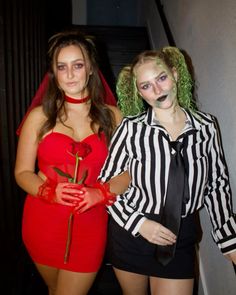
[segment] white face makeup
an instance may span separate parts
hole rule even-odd
[[[161,61],[152,60],[154,61],[148,61],[140,65],[137,65],[135,69],[137,87],[140,94],[147,103],[154,108],[167,109],[173,106],[177,103],[177,88],[176,83],[177,75],[175,71],[170,71],[168,67]]]
[[[61,89],[64,90],[65,94],[71,97],[77,98],[81,98],[87,95],[86,87],[88,78],[89,69],[87,67],[90,65],[86,59],[85,61],[86,55],[82,53],[81,49],[78,46],[72,45],[60,49],[54,71],[57,78],[58,83]]]

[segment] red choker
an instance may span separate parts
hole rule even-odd
[[[79,104],[86,102],[91,98],[88,96],[84,98],[78,99],[72,98],[68,96],[65,95],[64,97],[65,101],[70,102],[68,103]]]

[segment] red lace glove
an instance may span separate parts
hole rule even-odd
[[[58,203],[64,205],[71,206],[75,206],[81,198],[81,196],[83,193],[80,189],[84,186],[82,185],[64,182],[65,183],[57,183],[50,179],[47,179],[41,186],[40,184],[38,191],[37,196],[42,199],[50,203]]]
[[[47,180],[41,185],[39,187],[37,195],[40,198],[50,203],[54,203],[56,198],[55,189],[56,191],[57,183],[49,179],[45,179]]]
[[[80,200],[78,202],[78,206],[75,207],[75,211],[77,211],[77,213],[82,213],[95,206],[100,205],[111,205],[115,202],[116,198],[116,194],[110,192],[109,183],[104,183],[98,182],[93,185],[94,186],[88,187],[84,187],[81,189],[84,193],[84,194],[80,196]]]

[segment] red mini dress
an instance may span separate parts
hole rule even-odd
[[[99,205],[81,214],[75,213],[73,219],[73,223],[71,227],[71,239],[67,261],[64,261],[68,231],[68,221],[73,208],[68,206],[55,203],[49,203],[43,200],[33,196],[27,195],[24,207],[22,225],[22,235],[24,243],[33,261],[40,264],[67,270],[78,272],[94,272],[98,271],[103,259],[106,242],[107,232],[107,221],[108,217],[105,205]],[[57,182],[68,181],[66,177],[60,176],[54,169],[55,166],[62,171],[68,173],[73,176],[75,168],[75,157],[71,151],[73,151],[73,145],[77,143],[69,136],[56,132],[52,132],[44,137],[40,143],[38,149],[38,165],[40,170],[49,178]],[[91,150],[89,154],[79,162],[78,180],[87,169],[87,175],[84,183],[88,185],[95,183],[108,152],[104,133],[100,137],[96,134],[92,134],[80,142],[89,145]]]

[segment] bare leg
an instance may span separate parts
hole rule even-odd
[[[117,278],[122,289],[123,295],[147,295],[148,293],[148,277],[144,275],[129,272],[114,268],[114,271]]]
[[[47,286],[49,291],[49,295],[54,295],[56,290],[58,273],[58,269],[56,268],[51,267],[35,263],[36,267],[43,279]]]
[[[91,273],[81,273],[64,270],[59,270],[58,277],[56,293],[54,294],[59,295],[86,295],[91,287],[96,277],[97,272]]]
[[[192,295],[193,291],[194,279],[167,279],[154,277],[150,277],[150,282],[151,294],[154,295],[177,295],[181,294],[182,295]]]

